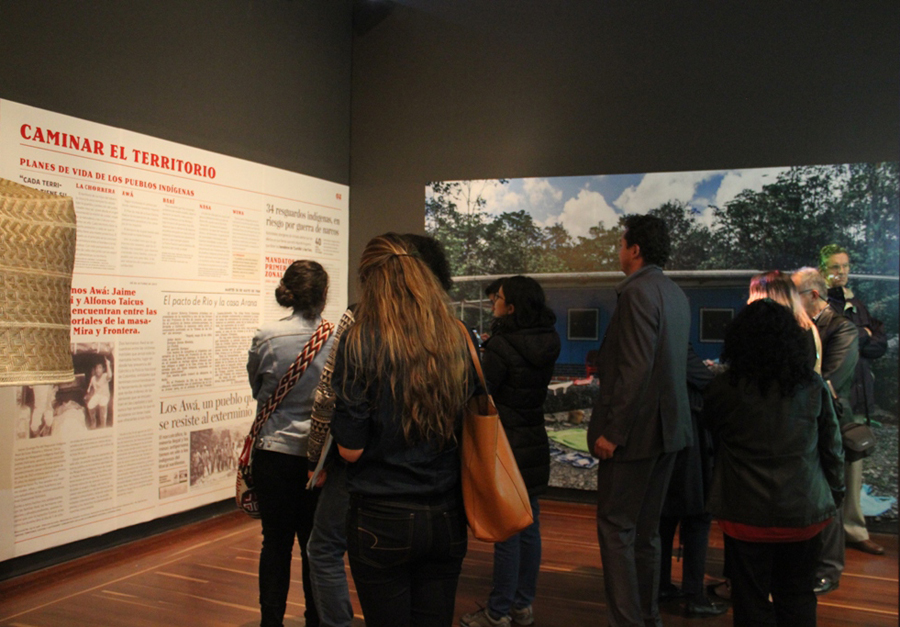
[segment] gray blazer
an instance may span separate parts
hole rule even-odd
[[[648,264],[617,285],[618,301],[598,355],[599,396],[593,409],[588,431],[588,447],[592,452],[594,442],[602,435],[618,446],[612,460],[627,461],[654,457],[664,452],[678,451],[692,443],[690,408],[686,380],[690,324],[690,312],[686,295],[657,266]]]

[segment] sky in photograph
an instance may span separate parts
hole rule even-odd
[[[495,215],[521,210],[529,213],[537,224],[543,227],[561,223],[573,237],[588,236],[590,228],[602,221],[607,228],[616,225],[621,214],[644,214],[668,201],[679,201],[691,204],[701,222],[711,226],[713,218],[710,206],[723,206],[745,189],[760,191],[764,185],[776,181],[778,174],[788,171],[788,167],[751,169],[541,178],[511,179],[506,185],[493,180],[466,182],[466,192],[473,200],[480,194],[487,202],[485,212]],[[460,211],[465,211],[465,198],[456,200]]]

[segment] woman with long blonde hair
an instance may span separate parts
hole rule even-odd
[[[337,398],[331,428],[340,453],[348,462],[347,483],[351,498],[347,526],[350,565],[367,626],[452,625],[457,582],[467,546],[466,520],[461,498],[458,441],[464,404],[471,390],[469,358],[462,328],[451,314],[445,292],[416,250],[399,235],[388,233],[368,242],[359,267],[359,301],[355,312],[356,322],[343,336],[336,356],[332,385]]]

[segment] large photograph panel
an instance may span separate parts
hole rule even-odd
[[[614,287],[624,276],[619,269],[618,246],[626,214],[654,214],[668,222],[672,239],[672,254],[666,270],[687,293],[692,310],[692,345],[701,358],[717,360],[724,326],[747,302],[749,279],[758,272],[775,269],[790,272],[804,266],[818,266],[821,247],[834,243],[846,249],[851,263],[849,287],[884,324],[889,341],[887,353],[871,362],[876,381],[876,406],[871,413],[879,438],[878,459],[867,462],[865,479],[876,502],[880,496],[893,501],[885,515],[896,521],[898,377],[898,219],[900,215],[898,162],[758,168],[750,169],[541,178],[430,182],[425,189],[425,230],[444,245],[456,280],[451,298],[461,318],[480,334],[489,334],[492,308],[484,290],[497,277],[519,274],[533,275],[542,285],[557,316],[557,327],[563,346],[545,409],[554,458],[551,486],[593,488],[595,461],[588,455],[583,433],[593,400],[591,357],[599,346],[615,305]],[[596,320],[600,340],[587,331]]]

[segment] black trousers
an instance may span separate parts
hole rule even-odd
[[[704,578],[709,534],[711,523],[711,515],[707,513],[697,515],[680,517],[661,516],[660,523],[661,555],[660,568],[660,585],[671,584],[671,558],[676,527],[680,524],[680,541],[683,548],[682,591],[687,597],[698,597],[704,593]]]
[[[821,533],[811,539],[799,542],[772,543],[740,541],[725,534],[724,539],[729,558],[732,587],[733,618],[735,627],[764,626],[801,627],[815,627],[817,599],[814,592],[816,567],[822,544]]]
[[[312,526],[319,490],[305,490],[307,475],[307,458],[258,449],[254,451],[252,471],[262,522],[263,539],[259,567],[259,597],[262,627],[282,627],[290,583],[292,554],[295,536],[299,543],[302,561],[302,579],[306,609],[304,614],[307,627],[319,627],[319,620],[311,584],[309,564],[306,549]]]
[[[831,583],[838,582],[844,569],[845,557],[845,534],[843,522],[843,509],[839,506],[835,515],[825,529],[821,532],[822,547],[817,567],[816,579],[825,579]]]

